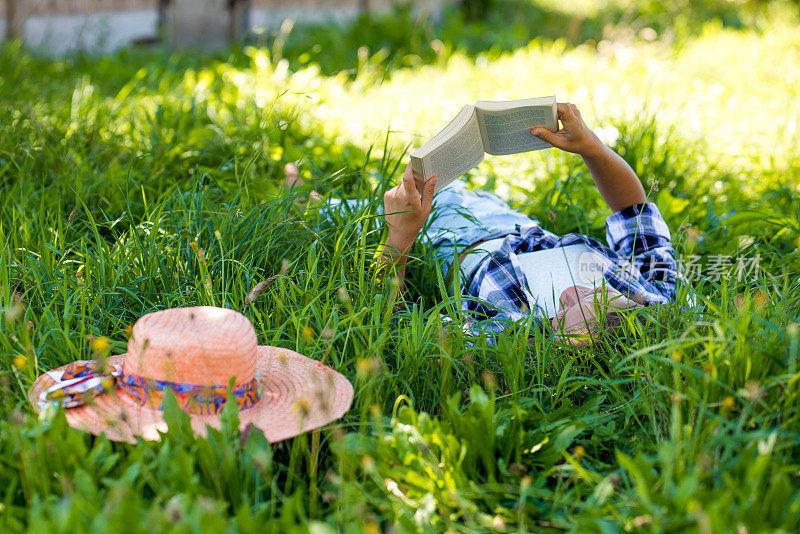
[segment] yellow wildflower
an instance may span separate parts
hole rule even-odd
[[[294,411],[300,413],[303,418],[307,417],[310,411],[310,402],[304,397],[302,397],[296,401],[293,406]]]
[[[759,289],[754,294],[753,299],[758,310],[760,310],[764,308],[769,301],[769,296],[763,290]]]
[[[96,338],[91,341],[91,348],[93,352],[98,353],[106,353],[110,348],[110,342],[108,338],[102,336]]]
[[[376,358],[359,358],[356,363],[357,371],[358,376],[364,376],[372,374],[376,374],[381,371],[382,367],[381,361]]]

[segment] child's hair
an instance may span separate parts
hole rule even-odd
[[[648,325],[648,314],[643,312],[646,306],[639,305],[621,309],[616,308],[606,310],[603,324],[605,332],[612,332],[620,328],[626,322],[626,318],[632,316],[639,325],[643,327]]]
[[[613,330],[621,326],[624,321],[622,313],[618,310],[614,309],[615,310],[608,310],[605,314],[604,322],[604,326],[607,331]]]

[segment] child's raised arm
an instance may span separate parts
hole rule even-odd
[[[554,146],[565,151],[581,155],[589,170],[601,195],[612,210],[617,212],[633,205],[646,202],[646,195],[640,180],[628,164],[615,152],[601,142],[594,132],[587,127],[577,107],[569,103],[557,103],[558,118],[563,126],[556,133],[543,128],[533,128],[530,133]]]

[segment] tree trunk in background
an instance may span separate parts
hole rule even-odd
[[[6,39],[11,40],[20,39],[22,36],[21,6],[17,4],[17,0],[6,0]]]
[[[163,41],[174,48],[188,48],[206,51],[211,51],[230,46],[231,41],[242,37],[248,29],[247,16],[249,12],[249,2],[245,0],[171,0],[159,3],[163,8],[162,22]]]
[[[235,42],[244,38],[249,30],[250,14],[250,0],[229,0],[230,20],[230,29],[229,31],[231,40]]]
[[[166,21],[168,14],[168,8],[169,0],[158,0],[157,9],[158,15],[157,30],[159,39],[163,42],[164,38],[164,33],[166,26]]]
[[[360,0],[358,1],[359,11],[361,14],[366,13],[369,11],[369,0]]]
[[[467,20],[473,21],[482,19],[486,17],[494,1],[495,0],[461,0],[461,8]]]

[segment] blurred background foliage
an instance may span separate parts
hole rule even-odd
[[[443,54],[459,52],[473,56],[484,53],[491,59],[503,53],[527,46],[533,40],[549,42],[560,40],[569,47],[584,44],[594,47],[604,39],[653,40],[680,45],[699,33],[706,24],[715,21],[726,28],[762,31],[767,28],[770,12],[785,12],[781,16],[796,16],[797,2],[754,0],[576,0],[569,2],[550,0],[466,0],[458,4],[446,6],[439,17],[431,17],[429,13],[415,11],[412,4],[398,4],[391,13],[364,13],[356,21],[339,26],[328,24],[285,25],[280,31],[266,32],[256,38],[258,42],[274,48],[294,66],[313,62],[319,64],[325,75],[349,69],[352,73],[367,58],[386,66],[415,66],[434,62]]]

